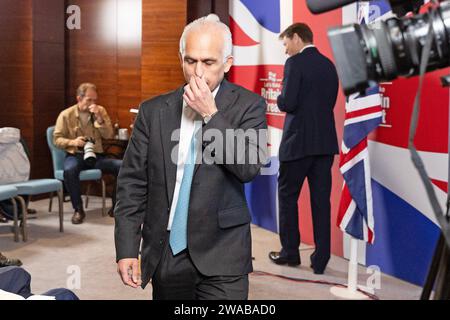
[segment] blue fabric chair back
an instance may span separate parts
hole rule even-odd
[[[64,170],[65,151],[61,149],[56,147],[53,142],[53,134],[55,127],[53,126],[48,128],[46,133],[48,146],[49,146],[52,158],[54,173],[55,179],[56,177],[56,171],[59,170]]]

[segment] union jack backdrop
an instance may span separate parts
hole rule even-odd
[[[333,181],[339,183],[338,188],[333,188],[331,199],[333,220],[338,222],[338,227],[332,229],[332,254],[345,255],[348,248],[348,237],[342,237],[341,225],[355,236],[366,241],[358,247],[358,261],[365,265],[377,265],[385,273],[419,285],[424,283],[440,232],[439,227],[417,171],[411,163],[408,147],[408,131],[417,82],[417,77],[380,84],[380,97],[375,90],[363,96],[352,96],[344,109],[344,99],[340,95],[335,111],[338,137],[343,139],[340,170],[333,167]],[[268,103],[267,118],[269,130],[271,173],[259,176],[251,183],[245,185],[249,208],[252,213],[252,223],[274,232],[278,230],[277,183],[278,151],[285,115],[277,109],[276,97],[280,89],[285,59],[284,48],[278,38],[279,33],[293,22],[306,22],[314,31],[315,45],[326,55],[332,59],[331,49],[326,35],[329,28],[348,23],[367,23],[392,17],[392,12],[388,0],[376,0],[352,5],[320,15],[311,15],[306,6],[306,0],[229,0],[230,25],[233,35],[233,52],[235,60],[229,79],[263,96]],[[449,90],[441,87],[440,77],[448,74],[448,68],[426,74],[422,96],[422,107],[415,144],[423,159],[440,202],[445,206],[448,186],[448,134]],[[299,224],[302,231],[302,243],[313,244],[313,237],[308,188],[300,196]],[[382,98],[383,122],[379,127],[380,115],[377,109]],[[342,190],[340,180],[343,175],[346,183]],[[378,239],[373,243],[375,232]],[[345,133],[342,125],[345,120]]]

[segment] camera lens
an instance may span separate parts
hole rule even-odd
[[[94,151],[94,142],[92,139],[88,139],[84,147],[84,156],[83,158],[87,165],[91,167],[92,167],[95,165],[96,159],[96,155]]]
[[[338,72],[345,94],[348,95],[359,91],[362,92],[379,82],[390,81],[400,76],[408,77],[419,74],[420,62],[427,36],[431,31],[433,39],[427,67],[427,71],[447,67],[450,63],[449,35],[450,29],[450,1],[444,1],[438,9],[434,8],[426,13],[410,17],[400,18],[393,18],[368,25],[360,25],[346,26],[330,30],[329,36],[336,62]],[[355,76],[355,69],[363,70]]]

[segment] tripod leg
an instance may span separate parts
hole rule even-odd
[[[439,267],[439,271],[437,275],[436,282],[436,287],[435,291],[434,300],[445,300],[450,298],[450,268],[449,264],[450,260],[450,250],[445,244],[441,255],[441,259]]]
[[[424,284],[422,293],[420,299],[423,300],[430,300],[432,290],[435,283],[436,278],[438,274],[440,264],[443,251],[445,247],[445,240],[441,232],[441,234],[437,243],[430,268],[427,277],[425,284]]]

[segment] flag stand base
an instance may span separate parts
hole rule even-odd
[[[360,300],[368,299],[368,296],[365,295],[360,292],[351,290],[348,288],[346,288],[335,286],[331,288],[330,287],[330,292],[337,297],[345,299]]]
[[[335,286],[330,289],[330,292],[334,295],[341,298],[359,300],[368,299],[368,297],[357,290],[358,286],[358,267],[357,258],[358,240],[352,237],[350,245],[350,258],[348,266],[348,286],[346,287]]]

